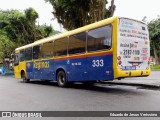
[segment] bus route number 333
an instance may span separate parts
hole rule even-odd
[[[92,63],[92,67],[103,67],[104,65],[104,60],[102,59],[98,60],[93,60]]]

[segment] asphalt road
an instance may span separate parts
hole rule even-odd
[[[133,86],[111,85],[106,85],[104,84],[100,85],[96,85],[92,87],[87,87],[80,84],[75,84],[68,88],[62,88],[58,87],[57,83],[51,82],[52,83],[39,82],[35,81],[30,83],[23,83],[20,79],[16,79],[10,76],[6,77],[0,76],[0,111],[160,111],[160,90],[141,89],[140,87]],[[90,118],[86,118],[87,120]]]

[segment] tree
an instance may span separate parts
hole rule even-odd
[[[53,32],[53,28],[51,26],[47,26],[46,24],[42,25],[38,27],[38,31],[41,33],[38,35],[41,35],[36,37],[39,38],[37,37],[41,38],[46,37],[51,36],[49,35]]]
[[[71,30],[97,21],[102,20],[109,17],[113,16],[115,9],[114,0],[111,1],[111,5],[107,10],[106,8],[107,0],[45,0],[45,1],[50,3],[53,7],[54,11],[53,12],[54,17],[57,18],[58,22],[63,25],[63,27],[69,30]]]
[[[156,64],[160,64],[160,18],[159,18],[155,20],[152,20],[148,25],[150,36],[150,37],[151,43],[150,41],[151,45],[151,51],[153,48],[153,52],[156,62]]]
[[[1,10],[0,13],[0,26],[3,31],[5,31],[10,40],[19,44],[19,46],[34,42],[36,40],[49,36],[49,35],[52,31],[53,30],[51,26],[47,26],[46,27],[45,29],[48,27],[49,29],[50,27],[50,31],[48,30],[49,31],[40,29],[39,30],[40,25],[36,25],[36,20],[38,17],[38,13],[32,8],[27,8],[24,13],[17,10],[7,10],[5,11]],[[43,32],[48,32],[41,34],[43,33],[40,30],[44,31]]]
[[[16,47],[31,43],[39,39],[41,39],[45,37],[48,37],[53,30],[51,26],[43,25],[36,25],[36,19],[38,18],[38,14],[33,8],[29,8],[24,11],[26,12],[21,12],[17,10],[0,10],[0,59],[2,59],[5,57],[9,57]]]
[[[21,27],[25,25],[23,25],[25,22],[24,23],[25,19],[25,15],[17,10],[8,10],[4,11],[0,11],[0,18],[1,30],[5,31],[7,36],[12,40],[12,41],[17,42],[17,38],[23,33],[22,30],[23,32],[23,27]]]
[[[0,35],[0,59],[3,60],[5,58],[10,58],[10,55],[15,52],[13,52],[15,48],[15,46],[14,42],[10,41],[8,37],[4,35]]]
[[[37,38],[36,24],[36,20],[39,16],[37,12],[32,8],[29,8],[25,10],[26,22],[27,26],[26,24],[26,29],[29,35],[28,36],[28,40],[27,38],[26,45],[28,41],[28,43],[34,42]]]

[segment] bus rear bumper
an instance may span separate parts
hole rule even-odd
[[[122,70],[118,69],[115,71],[114,78],[116,79],[128,77],[143,77],[151,75],[150,74],[150,69],[144,70]]]

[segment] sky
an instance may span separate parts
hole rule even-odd
[[[147,21],[150,21],[157,18],[158,15],[160,15],[160,6],[158,0],[115,0],[116,10],[114,14],[114,16],[126,17],[138,20],[142,20],[145,15],[147,17]],[[63,29],[61,29],[59,24],[54,20],[52,19],[54,18],[52,13],[51,13],[53,10],[52,6],[48,3],[47,3],[43,0],[0,0],[0,9],[4,10],[9,9],[17,9],[23,12],[26,9],[30,7],[34,8],[38,13],[39,15],[39,19],[36,21],[40,24],[43,24],[52,25],[54,29],[59,31],[63,31]],[[109,2],[112,0],[108,0]]]

